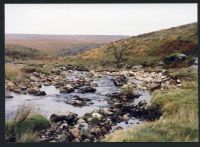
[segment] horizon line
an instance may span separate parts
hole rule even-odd
[[[5,31],[4,35],[42,35],[57,36],[68,36],[66,35],[71,36],[130,36],[128,37],[133,36],[131,37],[140,35],[145,34],[147,34],[152,32],[156,32],[158,31],[170,29],[175,27],[179,27],[192,24],[197,23],[198,25],[198,21],[196,21],[194,22],[188,23],[174,26],[167,28],[160,29],[156,30],[148,31],[150,32],[145,32],[138,34],[133,35],[132,33],[132,35],[128,34],[120,35],[121,34],[116,35],[108,34],[49,34],[43,33],[45,34],[41,33],[43,34],[35,33],[37,34],[29,33],[6,33]]]

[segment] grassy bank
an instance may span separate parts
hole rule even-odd
[[[152,106],[158,105],[162,107],[163,115],[160,119],[154,122],[147,122],[143,124],[137,126],[137,127],[125,130],[117,131],[110,135],[108,135],[104,141],[111,142],[115,142],[115,141],[119,142],[124,141],[130,142],[134,141],[160,141],[158,142],[167,141],[186,141],[184,142],[193,141],[198,141],[199,136],[198,131],[198,90],[197,71],[192,71],[188,69],[183,69],[177,70],[170,70],[170,74],[177,77],[181,77],[182,81],[182,87],[178,88],[173,87],[162,91],[155,91],[152,96],[151,105]]]

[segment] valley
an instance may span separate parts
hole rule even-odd
[[[6,93],[5,97],[6,115],[6,142],[78,142],[145,141],[198,141],[198,80],[197,72],[198,68],[197,27],[197,23],[184,25],[136,36],[92,36],[88,35],[84,36],[57,35],[53,36],[49,35],[16,35],[10,34],[6,35],[6,42],[5,55],[6,59],[5,68],[5,85]]]

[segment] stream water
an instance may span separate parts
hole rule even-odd
[[[12,92],[8,92],[9,96],[10,95],[14,97],[10,99],[5,99],[5,116],[6,120],[7,120],[11,119],[14,115],[19,106],[23,105],[27,105],[35,108],[42,114],[49,118],[51,114],[56,113],[62,113],[68,111],[74,112],[80,116],[84,115],[85,113],[90,112],[96,109],[103,108],[105,108],[109,106],[106,100],[108,98],[105,94],[113,92],[118,92],[120,91],[120,87],[115,86],[111,80],[114,76],[102,74],[99,75],[101,76],[96,77],[92,77],[93,80],[92,80],[91,84],[97,84],[95,93],[85,93],[83,94],[76,91],[71,93],[64,93],[64,94],[59,92],[59,89],[57,89],[53,86],[42,86],[41,90],[45,91],[48,94],[45,96],[35,96],[27,94],[26,95],[22,94],[17,94]],[[78,107],[72,106],[74,105],[67,104],[63,101],[74,98],[74,96],[78,96],[82,98],[88,98],[92,100],[93,104],[88,106]],[[84,78],[90,80],[91,78],[88,72],[72,71],[66,76],[70,80],[76,80],[82,78]],[[148,91],[146,90],[142,90],[138,92],[142,95],[141,96],[133,101],[136,105],[139,101],[144,100],[149,100],[150,96]],[[137,119],[133,118],[131,119],[130,119],[128,124],[124,122],[119,123],[117,126],[128,127],[132,126],[135,124],[141,123],[141,121]],[[136,80],[131,78],[130,77],[128,83],[140,83],[141,81]]]

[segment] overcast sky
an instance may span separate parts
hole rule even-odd
[[[5,32],[8,33],[36,34],[70,34],[107,35],[136,35],[149,32],[176,26],[194,22],[197,22],[197,4],[5,4]]]

